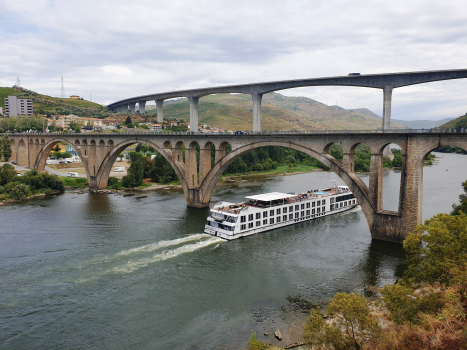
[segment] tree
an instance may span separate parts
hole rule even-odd
[[[65,152],[61,154],[62,158],[71,158],[72,156],[73,155],[69,152]]]
[[[361,349],[364,344],[371,343],[377,340],[382,334],[381,328],[376,320],[371,317],[369,306],[367,301],[362,295],[358,294],[337,293],[330,302],[327,308],[328,315],[333,318],[331,323],[325,322],[319,310],[312,310],[304,329],[305,339],[309,345],[317,349],[333,349],[337,350],[350,349]]]
[[[157,153],[153,161],[153,166],[149,173],[150,180],[161,183],[168,183],[174,181],[178,179],[176,174],[172,167],[166,159],[159,153]]]
[[[408,281],[433,283],[437,281],[448,282],[451,278],[453,271],[460,266],[466,267],[467,257],[467,215],[460,211],[458,215],[438,214],[428,220],[423,224],[418,225],[414,231],[408,235],[403,244],[404,249],[406,253],[408,269],[405,273],[405,277]]]
[[[3,156],[6,162],[8,162],[12,155],[12,151],[11,147],[10,140],[7,134],[5,134],[3,138],[3,145],[0,145],[2,149]],[[0,156],[1,158],[1,154]]]
[[[74,131],[74,132],[79,133],[81,132],[81,128],[83,125],[83,123],[79,121],[71,121],[69,124],[68,128]]]
[[[125,123],[123,124],[127,125],[132,123],[132,121],[129,115],[126,119]]]
[[[12,180],[16,178],[17,174],[13,166],[9,164],[4,164],[0,169],[0,185],[5,185],[12,181]]]
[[[130,156],[131,164],[128,170],[127,175],[122,178],[122,185],[127,188],[140,186],[143,182],[144,168],[144,156],[140,153],[134,152],[130,152]]]
[[[463,188],[465,193],[460,195],[459,194],[459,199],[460,203],[458,204],[453,204],[453,210],[451,213],[451,215],[460,215],[461,211],[462,212],[467,214],[467,181],[466,181],[462,183]]]

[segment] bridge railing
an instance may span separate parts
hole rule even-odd
[[[141,136],[147,136],[147,135],[164,137],[176,135],[184,136],[207,135],[232,135],[236,136],[263,135],[289,135],[293,136],[300,135],[314,135],[337,134],[376,134],[380,133],[391,134],[434,134],[457,133],[467,133],[467,128],[455,129],[451,128],[449,129],[401,129],[381,130],[375,129],[353,130],[320,130],[298,131],[281,131],[239,132],[187,132],[177,132],[163,133],[154,131],[134,133],[136,132],[103,133],[99,132],[83,133],[65,133],[61,132],[47,133],[28,132],[14,133],[7,132],[8,135],[17,136],[31,135],[38,136],[48,136],[52,135],[63,136],[85,136],[89,135],[96,136],[120,136],[124,135]]]

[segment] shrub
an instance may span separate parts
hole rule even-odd
[[[393,285],[386,285],[382,291],[384,303],[390,312],[390,319],[397,323],[410,323],[415,324],[420,322],[419,312],[423,313],[434,314],[442,308],[443,304],[441,296],[439,293],[432,293],[419,298],[413,296],[413,291],[411,288],[397,284]]]
[[[114,177],[109,177],[108,182],[108,183],[107,187],[109,188],[113,188],[113,186],[118,184],[119,181],[118,178]]]
[[[305,326],[304,333],[307,344],[317,349],[361,349],[364,344],[373,343],[381,336],[381,328],[376,320],[371,317],[369,306],[367,301],[362,295],[358,294],[337,293],[330,302],[327,308],[329,316],[333,317],[332,322],[328,323],[324,321],[319,310],[312,310]]]
[[[256,338],[256,333],[252,331],[251,335],[250,336],[248,346],[245,350],[265,350],[269,349],[269,345],[266,343],[261,341]]]
[[[4,164],[0,169],[0,185],[5,185],[17,178],[17,174],[13,166],[9,164]]]
[[[414,232],[409,234],[403,244],[406,253],[408,269],[405,274],[406,281],[433,283],[439,281],[447,284],[452,277],[452,270],[459,267],[466,266],[467,260],[467,215],[461,212],[455,216],[451,216],[447,214],[438,214],[426,221],[423,225],[418,225]]]
[[[28,186],[20,183],[12,183],[10,184],[15,186],[11,186],[10,191],[9,189],[10,198],[15,199],[21,199],[25,198],[29,195],[30,191]]]

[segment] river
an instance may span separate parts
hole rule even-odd
[[[240,349],[247,344],[249,334],[253,329],[261,340],[272,341],[262,333],[286,328],[296,318],[305,318],[304,314],[294,310],[286,300],[287,296],[299,296],[316,304],[323,303],[338,291],[363,291],[364,286],[391,283],[404,272],[404,256],[400,245],[372,241],[364,215],[359,209],[229,242],[201,234],[209,209],[187,209],[182,191],[152,192],[144,199],[103,194],[77,194],[69,192],[55,198],[26,202],[22,205],[0,207],[0,349]],[[438,154],[438,164],[424,168],[424,220],[439,212],[449,212],[462,192],[461,183],[467,179],[467,155]],[[246,182],[219,185],[212,198],[213,203],[220,200],[239,201],[247,195],[277,191],[302,191],[329,185],[332,179],[344,184],[333,172],[315,172],[281,177],[255,177]],[[396,206],[400,177],[397,170],[384,170],[384,205],[388,208]],[[368,175],[361,176],[367,183]]]

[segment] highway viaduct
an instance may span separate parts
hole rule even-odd
[[[455,70],[445,70],[412,72],[392,73],[329,77],[280,81],[233,85],[166,92],[134,97],[115,102],[107,106],[110,109],[122,113],[135,112],[137,103],[140,113],[144,113],[147,101],[155,101],[158,122],[163,122],[163,106],[164,100],[184,97],[188,98],[190,106],[190,131],[198,132],[198,102],[204,96],[222,93],[237,93],[250,94],[252,98],[253,124],[252,128],[253,132],[261,132],[261,103],[263,94],[286,89],[316,86],[341,86],[375,88],[383,90],[383,114],[382,131],[390,130],[392,95],[393,89],[418,84],[446,80],[467,78],[467,69],[459,69]]]
[[[305,153],[319,160],[337,174],[356,196],[366,218],[372,237],[379,240],[401,243],[422,219],[423,171],[423,161],[427,154],[438,147],[447,145],[460,147],[467,150],[467,130],[397,130],[386,132],[376,131],[313,131],[300,133],[286,132],[266,133],[262,132],[245,135],[185,133],[102,134],[9,134],[13,155],[12,160],[16,160],[19,165],[44,171],[47,156],[58,143],[63,142],[72,146],[80,157],[85,169],[91,190],[105,189],[115,160],[124,149],[135,143],[142,143],[150,146],[162,154],[174,169],[181,183],[188,207],[207,207],[219,178],[225,170],[235,159],[255,149],[267,146],[280,146],[294,149]],[[403,156],[398,211],[383,210],[383,151],[390,144],[397,144],[402,150]],[[355,172],[354,157],[356,147],[362,143],[368,145],[371,151],[369,185],[364,184]],[[343,161],[338,160],[331,156],[329,151],[332,144],[339,144],[343,150]],[[214,145],[215,161],[211,165],[211,150]],[[199,149],[199,166],[197,159],[197,145]],[[226,152],[230,144],[231,152]]]

